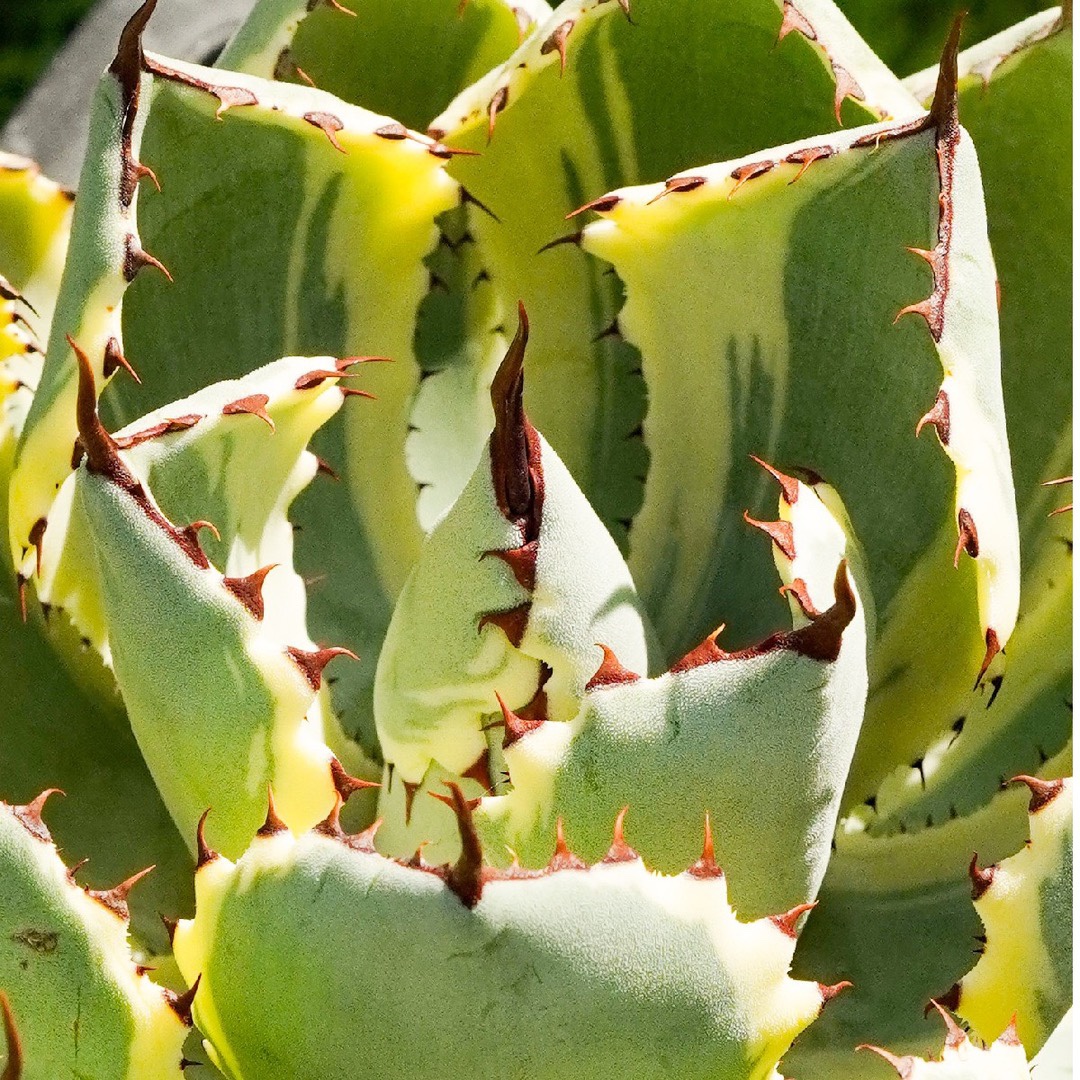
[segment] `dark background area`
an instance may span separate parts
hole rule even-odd
[[[92,6],[93,0],[0,0],[0,125],[4,122],[87,10]]]
[[[841,8],[886,63],[903,76],[935,63],[955,10],[962,6],[969,11],[963,44],[970,45],[1052,4],[1038,0],[969,0],[965,3],[942,0],[838,0]],[[94,0],[0,0],[0,122],[1,126],[92,4]],[[138,0],[132,0],[133,11]]]

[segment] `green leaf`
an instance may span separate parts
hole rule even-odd
[[[418,380],[412,357],[412,313],[424,293],[422,258],[437,238],[433,217],[458,201],[456,185],[443,172],[446,151],[419,134],[402,139],[391,121],[314,90],[142,56],[139,33],[153,7],[148,2],[128,26],[117,59],[101,84],[60,310],[42,383],[22,441],[13,486],[11,540],[19,559],[34,523],[47,515],[53,495],[69,471],[75,396],[74,360],[63,335],[70,334],[91,358],[100,385],[110,339],[144,377],[143,388],[112,386],[103,409],[115,427],[211,382],[248,371],[284,354],[381,354],[396,357],[371,380],[381,402],[366,419],[352,412],[315,447],[345,478],[339,489],[327,484],[298,506],[300,573],[364,581],[364,589],[314,589],[311,595],[310,633],[322,640],[347,621],[350,644],[365,653],[365,668],[340,687],[347,723],[375,742],[366,694],[393,597],[419,549],[421,534],[414,513],[415,488],[405,463],[408,409]],[[139,280],[125,297],[128,278],[146,262],[137,254],[125,259],[125,250],[152,250],[174,280]],[[147,167],[153,169],[163,191],[136,200],[135,186]]]
[[[1015,1030],[1030,1054],[1041,1048],[1072,1004],[1072,914],[1073,908],[1072,779],[1048,781],[1023,777],[1031,788],[1029,844],[996,866],[972,867],[974,904],[985,930],[986,946],[976,966],[960,981],[955,1008],[986,1042],[996,1038],[1015,1021]]]
[[[236,865],[218,857],[199,869],[196,916],[176,929],[176,954],[186,979],[202,976],[194,1010],[215,1060],[229,1076],[352,1076],[360,1053],[367,1069],[391,1079],[430,1074],[473,1076],[478,1068],[519,1068],[535,1080],[612,1080],[620,1076],[765,1080],[792,1039],[839,988],[786,979],[794,939],[783,918],[740,923],[728,903],[726,882],[707,853],[692,869],[673,878],[647,872],[619,834],[607,861],[589,868],[561,845],[547,870],[500,873],[485,865],[461,790],[452,789],[465,855],[451,867],[401,863],[374,853],[371,834],[343,834],[334,815],[312,833],[294,837],[271,819]],[[287,962],[300,949],[309,961],[298,967]],[[258,993],[260,1008],[246,1005]]]
[[[726,506],[756,504],[759,490],[742,482],[736,464],[748,452],[815,468],[842,492],[866,555],[878,629],[871,651],[869,723],[896,724],[896,712],[877,716],[876,690],[901,670],[923,686],[931,672],[952,689],[998,673],[1018,606],[1019,560],[1016,519],[1000,381],[994,281],[975,155],[970,140],[956,124],[946,80],[934,112],[923,121],[867,128],[696,170],[689,191],[679,181],[619,190],[594,207],[603,217],[585,229],[585,247],[611,261],[628,289],[619,325],[641,350],[651,394],[644,435],[652,456],[642,512],[634,523],[629,563],[662,639],[669,643],[701,631],[709,612],[731,612],[741,635],[760,631],[775,616],[748,592],[763,571],[738,548]],[[939,605],[965,614],[949,626],[950,649],[926,649],[924,633],[909,630]],[[942,448],[915,441],[915,429],[932,422]],[[936,270],[932,278],[907,249],[916,246]],[[946,376],[936,392],[930,380],[939,363]],[[893,326],[899,312],[926,316]],[[955,492],[949,492],[948,459],[953,460]],[[883,773],[899,761],[876,758]]]
[[[225,851],[238,852],[262,816],[267,785],[273,785],[284,819],[303,829],[319,820],[333,804],[338,781],[336,760],[325,744],[316,698],[324,665],[343,649],[313,650],[303,633],[302,585],[286,567],[278,585],[269,586],[268,564],[246,576],[235,576],[237,559],[229,555],[224,575],[209,562],[198,541],[199,523],[176,526],[166,517],[137,469],[151,465],[177,506],[193,498],[225,513],[223,487],[230,493],[229,516],[222,519],[251,557],[288,554],[290,533],[285,515],[294,493],[315,474],[316,461],[302,449],[311,432],[334,413],[342,401],[341,374],[330,358],[288,358],[240,380],[218,384],[178,405],[187,418],[197,417],[193,433],[159,434],[165,453],[139,453],[141,440],[155,425],[109,437],[96,418],[90,361],[80,354],[79,427],[84,459],[74,478],[72,520],[83,519],[92,550],[112,664],[138,741],[164,800],[184,836],[194,840],[196,823],[207,808],[215,808],[211,836]],[[236,490],[257,457],[266,483],[243,499]],[[120,449],[133,440],[135,451]]]
[[[181,1080],[181,1050],[190,1021],[187,1002],[155,985],[133,962],[127,943],[127,895],[141,875],[129,879],[112,889],[95,893],[81,888],[61,861],[40,813],[47,792],[25,807],[0,803],[0,982],[8,997],[21,1043],[24,1062],[20,1080],[53,1080],[62,1075],[140,1080]]]
[[[408,126],[421,130],[458,93],[515,51],[524,32],[551,13],[544,0],[419,0],[405,5],[388,0],[365,0],[359,5],[301,0],[260,0],[220,56],[216,66],[263,77],[311,83],[347,101],[393,115]]]
[[[1004,776],[1033,771],[1059,750],[1071,731],[1072,516],[1047,515],[1067,500],[1059,489],[1041,485],[1071,472],[1071,298],[1070,289],[1071,33],[1062,30],[1056,8],[959,55],[959,110],[978,151],[987,203],[989,234],[1000,284],[1003,391],[1019,520],[1022,575],[1019,621],[1009,646],[1005,677],[976,692],[948,675],[955,658],[948,650],[933,650],[927,666],[904,669],[903,657],[912,636],[942,640],[966,614],[955,593],[934,592],[929,577],[915,591],[935,598],[932,605],[910,606],[878,651],[882,669],[892,676],[879,680],[852,773],[852,799],[867,797],[889,763],[917,763],[888,779],[876,792],[879,816],[874,828],[920,827],[927,817],[941,821],[950,808],[963,814],[985,800]],[[937,69],[908,80],[921,97],[929,94]]]
[[[470,225],[507,334],[518,298],[543,318],[534,342],[535,363],[528,404],[533,416],[621,546],[640,505],[642,480],[649,467],[639,428],[646,407],[639,358],[616,331],[620,284],[571,242],[541,251],[573,230],[563,219],[579,205],[616,185],[657,179],[682,168],[749,152],[758,147],[836,129],[841,114],[848,123],[919,112],[913,100],[862,45],[830,2],[782,5],[773,0],[636,0],[629,21],[616,2],[566,2],[505,62],[451,103],[430,129],[450,143],[481,151],[480,158],[457,158],[450,171],[491,214],[472,208]]]
[[[716,642],[722,626],[662,676],[644,680],[645,671],[608,649],[595,651],[594,669],[580,711],[570,722],[527,723],[507,717],[506,763],[513,789],[482,801],[477,823],[492,851],[504,844],[531,867],[542,860],[558,815],[564,819],[571,843],[590,859],[606,850],[607,823],[622,806],[636,807],[641,851],[656,867],[669,872],[691,859],[696,843],[691,824],[706,810],[712,817],[718,859],[729,877],[733,904],[751,917],[813,900],[824,874],[841,792],[860,727],[866,684],[866,631],[863,610],[850,581],[846,555],[857,565],[833,491],[785,478],[779,521],[771,524],[778,570],[791,595],[793,628],[742,651],[727,652]]]

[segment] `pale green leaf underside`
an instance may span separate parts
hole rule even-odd
[[[539,248],[574,230],[564,216],[588,200],[618,185],[658,179],[682,168],[747,153],[755,148],[836,129],[837,86],[827,53],[796,30],[777,43],[782,21],[781,6],[773,0],[635,3],[631,24],[615,2],[565,2],[505,64],[463,93],[432,125],[448,141],[480,151],[481,157],[456,159],[449,171],[500,220],[474,209],[470,226],[504,321],[520,298],[539,319],[532,347],[532,373],[527,402],[535,424],[545,433],[621,546],[639,505],[648,459],[638,427],[646,409],[636,352],[610,331],[620,302],[619,283],[572,244],[541,252]],[[867,122],[885,111],[911,115],[918,107],[882,67],[851,41],[852,34],[832,4],[800,4],[820,40],[830,42],[833,59],[859,83],[858,95],[844,99],[842,113],[848,122]],[[559,35],[566,49],[566,71],[560,74]],[[494,137],[487,143],[488,120],[494,121]]]
[[[817,1015],[823,997],[815,982],[792,983],[785,977],[794,941],[769,920],[739,924],[728,905],[724,878],[649,875],[639,861],[543,874],[524,880],[488,880],[475,907],[469,908],[432,872],[401,865],[324,835],[278,835],[256,840],[236,867],[219,860],[199,871],[197,917],[177,930],[176,953],[187,979],[203,974],[195,1015],[229,1077],[342,1078],[355,1075],[358,1053],[371,1071],[388,1078],[473,1075],[477,1068],[517,1071],[536,1080],[613,1080],[617,1077],[766,1080],[793,1035]],[[301,949],[310,962],[298,967],[285,960]],[[263,1004],[256,1010],[245,1006],[255,993]]]
[[[25,1063],[20,1080],[53,1080],[60,1076],[110,1077],[116,1080],[180,1080],[181,1046],[187,1033],[162,992],[145,974],[137,974],[127,945],[125,920],[71,881],[37,813],[0,802],[0,980],[17,1019]]]

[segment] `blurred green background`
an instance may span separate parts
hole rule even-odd
[[[94,0],[0,0],[0,125],[4,122],[86,11],[92,6]]]
[[[840,6],[879,55],[902,76],[935,63],[954,11],[964,6],[969,12],[964,39],[965,44],[976,42],[1049,5],[1036,0],[919,0],[838,0]],[[0,122],[1,126],[86,11],[92,6],[94,0],[0,0]]]

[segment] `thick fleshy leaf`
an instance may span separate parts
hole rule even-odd
[[[906,75],[934,62],[940,42],[945,36],[957,9],[952,5],[927,3],[922,0],[837,0],[846,16],[883,61],[899,74]],[[973,40],[982,40],[1039,11],[1043,0],[984,0],[971,6],[966,16],[969,37]]]
[[[485,866],[464,798],[456,788],[450,796],[462,821],[463,855],[455,865],[405,864],[374,853],[371,834],[345,835],[333,818],[305,836],[267,826],[236,865],[218,858],[199,869],[196,916],[176,929],[176,954],[186,978],[202,977],[194,1011],[215,1059],[228,1076],[351,1077],[360,1058],[364,1069],[388,1078],[475,1075],[478,1069],[516,1068],[535,1080],[690,1077],[765,1080],[796,1033],[810,1023],[838,988],[786,978],[795,939],[779,921],[739,922],[727,901],[727,881],[707,856],[676,878],[649,873],[620,835],[609,859],[590,868],[560,846],[546,870],[499,872]],[[298,967],[288,961],[301,950],[308,962]]]
[[[781,576],[790,593],[794,628],[742,651],[726,652],[717,642],[718,630],[663,675],[649,679],[610,650],[594,652],[596,670],[578,715],[569,723],[524,724],[504,753],[513,790],[482,801],[478,823],[492,851],[505,844],[530,866],[543,859],[557,814],[565,819],[568,838],[587,858],[599,857],[606,848],[606,824],[621,805],[633,806],[642,853],[665,872],[687,862],[696,844],[689,825],[705,810],[711,815],[718,859],[730,876],[733,901],[740,912],[753,916],[812,901],[824,874],[841,793],[861,721],[866,684],[866,627],[847,567],[848,541],[840,516],[825,508],[836,496],[822,484],[814,488],[786,476],[778,523],[768,523]]]
[[[1006,674],[977,692],[948,674],[957,657],[948,650],[932,650],[924,665],[907,669],[903,659],[913,634],[928,640],[948,635],[966,615],[957,593],[938,592],[933,605],[909,606],[882,641],[878,656],[882,672],[853,769],[850,791],[853,802],[869,795],[890,763],[910,764],[878,787],[876,831],[921,827],[928,817],[940,821],[949,810],[963,814],[986,800],[1003,778],[1036,769],[1059,750],[1071,730],[1072,520],[1051,511],[1069,501],[1059,488],[1042,486],[1071,472],[1071,298],[1070,289],[1071,33],[1062,30],[1056,9],[959,55],[959,112],[977,147],[986,194],[989,230],[1001,291],[1002,379],[1019,521],[1022,576],[1019,621],[1009,647]],[[909,80],[913,88],[928,96],[937,69]]]
[[[16,1080],[55,1080],[60,1076],[110,1077],[119,1080],[182,1080],[181,1050],[190,1022],[189,1003],[160,988],[133,962],[126,939],[128,894],[142,875],[138,874],[111,889],[95,892],[81,888],[61,861],[40,813],[48,791],[27,805],[15,806],[0,802],[0,979],[16,1021],[24,1064]]]
[[[73,194],[43,175],[36,164],[28,160],[0,152],[0,273],[29,300],[34,312],[34,323],[42,340],[46,337],[58,289],[67,248],[72,214]]]
[[[574,0],[559,7],[508,60],[450,104],[430,130],[455,145],[482,151],[479,158],[458,158],[449,169],[489,212],[473,207],[470,225],[506,327],[518,298],[545,317],[535,340],[535,371],[527,401],[532,414],[621,545],[640,504],[647,459],[639,428],[646,406],[638,356],[618,334],[619,283],[571,242],[540,251],[574,229],[563,220],[576,207],[616,185],[659,179],[678,169],[742,154],[763,146],[836,129],[841,116],[849,123],[919,112],[915,102],[857,38],[831,2],[780,3],[774,0],[637,0],[633,5]]]
[[[459,92],[509,56],[518,47],[522,34],[551,13],[544,0],[420,0],[404,4],[393,0],[365,0],[355,5],[304,0],[260,0],[220,56],[216,66],[264,77],[313,84],[345,100],[379,112],[391,114],[408,126],[422,130]]]
[[[859,1048],[873,1051],[889,1065],[902,1080],[1028,1080],[1029,1074],[1025,1051],[1016,1035],[1015,1029],[1011,1029],[991,1045],[982,1047],[974,1043],[967,1034],[945,1010],[937,1006],[946,1024],[945,1043],[939,1057],[929,1059],[907,1055],[900,1057],[881,1047],[866,1045]]]
[[[1030,844],[999,864],[981,867],[972,862],[973,896],[986,936],[986,947],[974,969],[961,980],[955,998],[957,1010],[986,1042],[997,1037],[1015,1016],[1015,1030],[1031,1054],[1040,1049],[1072,1004],[1072,914],[1073,908],[1072,779],[1047,781],[1030,778]]]
[[[497,694],[511,710],[526,711],[531,721],[569,721],[577,714],[586,687],[597,666],[596,641],[606,641],[633,670],[648,670],[649,636],[632,581],[617,547],[555,453],[525,417],[522,403],[525,349],[529,331],[523,308],[518,332],[491,387],[496,424],[483,456],[464,492],[431,534],[416,568],[402,592],[378,664],[375,703],[382,752],[405,783],[420,783],[432,762],[461,775],[478,765],[486,774],[491,740],[485,730],[499,717]]]
[[[209,806],[216,810],[210,834],[223,849],[237,853],[262,817],[266,787],[272,783],[283,819],[302,829],[322,818],[335,799],[335,759],[324,743],[316,697],[324,665],[343,649],[313,650],[303,631],[302,585],[286,567],[281,586],[272,589],[265,580],[272,563],[242,576],[231,553],[223,573],[212,565],[198,542],[199,521],[174,525],[137,471],[140,464],[157,474],[177,505],[205,496],[212,509],[224,510],[220,482],[233,489],[257,455],[267,479],[261,493],[233,497],[230,522],[238,546],[252,545],[247,558],[260,555],[260,543],[284,557],[289,547],[288,506],[296,491],[314,475],[317,461],[302,449],[311,432],[334,413],[343,400],[342,375],[331,358],[289,358],[240,380],[219,384],[177,406],[195,430],[156,437],[173,442],[177,473],[167,459],[150,462],[138,444],[155,423],[109,437],[96,418],[89,361],[80,356],[80,445],[85,454],[73,485],[70,514],[91,546],[109,652],[133,729],[163,797],[182,833],[194,840],[196,822]],[[202,471],[194,468],[201,450],[207,452]],[[211,429],[200,438],[199,424]]]
[[[972,968],[982,928],[971,901],[971,882],[968,871],[973,851],[986,863],[995,863],[1021,849],[1028,838],[1026,807],[1028,792],[1016,784],[975,812],[917,832],[899,831],[889,836],[874,836],[868,828],[872,807],[843,819],[817,907],[801,936],[795,963],[796,972],[810,971],[827,958],[835,975],[850,980],[860,989],[838,1004],[799,1042],[786,1062],[792,1075],[809,1080],[864,1080],[891,1075],[888,1069],[851,1052],[858,1043],[873,1043],[900,1055],[922,1055],[934,1041],[935,1018],[925,1016],[929,999],[949,1000],[949,988]],[[1065,752],[1046,764],[1046,776],[1071,770],[1071,753]]]
[[[652,458],[643,507],[632,536],[629,564],[665,644],[703,626],[711,610],[747,613],[745,631],[770,614],[746,593],[761,571],[746,555],[733,564],[733,530],[722,510],[734,500],[754,505],[756,492],[743,484],[736,464],[747,451],[776,461],[811,464],[842,491],[867,557],[880,639],[900,620],[922,620],[943,597],[955,596],[967,617],[949,628],[952,650],[927,649],[923,632],[903,636],[887,667],[872,648],[871,685],[875,687],[903,665],[915,680],[947,652],[949,684],[969,688],[973,679],[994,676],[1016,617],[1019,579],[1017,528],[1000,384],[994,278],[974,149],[957,122],[948,78],[925,121],[873,127],[694,171],[701,183],[686,191],[678,182],[619,190],[594,207],[604,218],[586,228],[584,246],[612,261],[628,288],[619,326],[641,348],[651,392],[644,433]],[[915,441],[916,424],[933,423],[941,448]],[[955,468],[955,493],[949,494],[948,457]],[[940,365],[945,378],[936,392],[931,380]],[[894,328],[898,313],[920,315]],[[933,274],[910,252],[917,246]],[[869,716],[879,708],[872,689]]]
[[[328,484],[299,507],[301,573],[309,578],[337,569],[371,585],[364,589],[314,589],[310,617],[312,634],[320,639],[349,622],[351,644],[362,647],[370,665],[344,690],[351,725],[373,736],[362,698],[393,597],[421,543],[413,509],[415,491],[404,458],[408,407],[418,378],[411,358],[412,314],[424,291],[423,257],[436,238],[433,216],[457,202],[457,186],[442,172],[447,152],[422,135],[401,138],[393,122],[317,91],[142,56],[138,34],[153,4],[147,3],[126,30],[118,58],[101,85],[62,305],[44,380],[23,441],[13,506],[12,541],[17,552],[68,471],[74,400],[74,362],[63,335],[69,333],[87,351],[100,381],[110,338],[144,376],[143,389],[111,388],[105,409],[112,422],[124,422],[222,377],[241,374],[285,353],[386,354],[396,357],[372,381],[381,398],[377,417],[348,416],[321,440],[318,450],[347,481],[338,488]],[[167,266],[174,283],[140,280],[124,299],[122,323],[119,303],[129,277],[145,263],[144,248]],[[151,167],[164,190],[136,203],[135,184]]]

